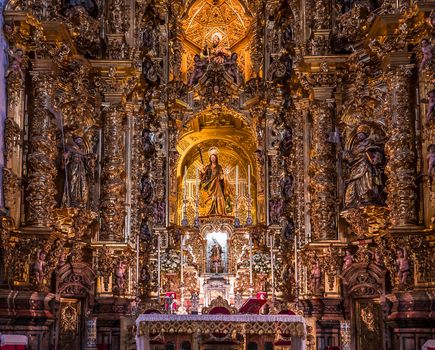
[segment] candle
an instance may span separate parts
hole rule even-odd
[[[238,197],[238,165],[236,165],[236,181],[235,179],[236,183],[235,185],[236,187],[236,192],[235,190],[236,200]],[[237,206],[237,200],[236,202],[236,208]]]
[[[187,166],[185,166],[184,173],[184,184],[183,195],[183,199],[184,205],[186,205],[187,193]]]
[[[196,203],[196,215],[198,218],[198,214],[199,208],[198,209],[199,203],[199,171],[197,166],[196,168],[195,177],[196,193],[195,197]]]
[[[251,198],[251,194],[250,187],[251,187],[250,180],[250,173],[251,173],[250,169],[250,165],[248,163],[248,196],[249,200]]]
[[[273,252],[274,240],[273,235],[271,235],[270,240],[270,248],[271,266],[271,275],[272,293],[272,300],[276,299],[275,298],[275,294],[274,277],[274,257]]]
[[[137,293],[139,289],[139,259],[140,241],[139,234],[137,234],[136,239],[136,289]]]
[[[183,287],[184,282],[183,265],[183,236],[181,236],[180,245],[180,270],[181,274],[180,279],[181,283],[181,287]]]
[[[295,236],[294,243],[294,257],[295,263],[294,268],[295,274],[295,290],[296,298],[298,298],[299,291],[299,287],[298,278],[299,280],[298,271],[298,263],[297,244],[297,240]]]
[[[183,198],[182,215],[182,219],[181,223],[183,227],[184,227],[188,226],[187,215],[187,166],[185,166],[184,171],[184,175]]]
[[[250,164],[248,164],[248,190],[247,211],[247,215],[246,224],[248,225],[252,225],[253,221],[252,222],[251,211],[251,177],[250,179],[251,171]]]
[[[196,200],[198,200],[199,188],[199,178],[198,167],[196,167],[195,175],[195,179],[196,193]]]
[[[157,246],[157,256],[158,254],[157,261],[157,286],[158,300],[160,300],[160,278],[161,272],[160,274],[161,259],[160,252],[161,238],[159,233],[158,236],[157,241],[158,239]]]

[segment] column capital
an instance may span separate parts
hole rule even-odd
[[[411,54],[410,52],[400,51],[394,51],[384,56],[383,60],[382,61],[382,67],[384,70],[400,68],[405,67],[411,69],[415,66],[414,65],[410,63]]]
[[[307,110],[309,108],[310,100],[307,98],[303,98],[299,99],[294,102],[296,109],[296,110],[300,111]]]
[[[326,101],[327,102],[333,102],[333,95],[334,87],[330,86],[322,86],[318,87],[313,87],[313,96],[314,100]]]
[[[32,59],[31,61],[30,59],[32,66],[32,70],[30,71],[30,75],[33,76],[43,74],[51,73],[55,71],[56,70],[56,66],[55,65],[51,59]]]

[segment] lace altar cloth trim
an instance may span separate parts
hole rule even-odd
[[[306,333],[304,317],[296,315],[179,315],[157,314],[150,314],[148,315],[140,315],[136,322],[139,335],[145,335],[151,333],[184,333],[191,334],[195,332],[204,333],[214,333],[229,334],[233,332],[246,332],[252,334],[280,334],[295,337],[304,337]]]
[[[178,321],[196,321],[203,322],[201,321],[221,322],[219,321],[228,322],[244,323],[259,322],[276,322],[291,323],[298,322],[305,323],[304,317],[297,315],[252,315],[248,314],[240,315],[211,315],[207,314],[201,315],[194,315],[154,314],[145,314],[143,315],[139,315],[136,321],[137,325],[141,322],[158,322],[171,321],[169,322]]]

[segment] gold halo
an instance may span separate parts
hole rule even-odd
[[[370,135],[371,131],[371,130],[370,126],[369,126],[365,124],[358,126],[356,130],[356,133],[365,133],[366,135]]]
[[[210,147],[208,151],[208,154],[210,158],[213,154],[217,156],[219,153],[219,149],[216,147]]]
[[[219,41],[221,41],[223,37],[221,33],[220,32],[216,32],[214,33],[213,33],[211,37],[212,41],[213,41],[213,40],[216,35],[219,39]]]

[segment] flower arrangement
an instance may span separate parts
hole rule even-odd
[[[163,273],[176,273],[180,271],[180,256],[173,251],[169,251],[165,252],[161,255],[161,259],[160,268]]]
[[[263,274],[267,274],[269,273],[271,269],[271,265],[270,256],[266,253],[265,253],[258,252],[253,255],[253,272]]]

